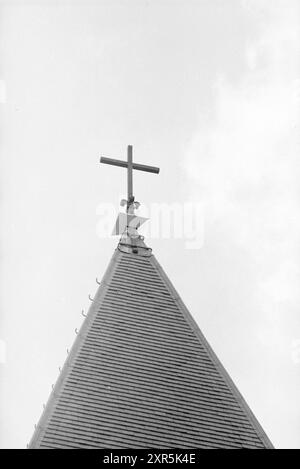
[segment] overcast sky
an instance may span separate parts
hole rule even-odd
[[[101,204],[112,203],[118,208],[119,199],[126,194],[126,175],[123,169],[99,165],[99,155],[125,158],[127,145],[132,143],[136,162],[161,166],[160,176],[141,173],[134,175],[134,193],[147,208],[153,203],[201,204],[202,242],[198,249],[188,249],[185,239],[148,237],[147,241],[217,354],[276,447],[281,448],[300,448],[300,274],[299,113],[300,91],[299,60],[299,2],[287,0],[75,1],[0,2],[1,198],[1,269],[0,394],[1,448],[26,447],[64,359],[82,321],[81,310],[89,307],[88,294],[96,291],[95,278],[103,275],[117,242],[116,238],[100,238],[97,229]]]

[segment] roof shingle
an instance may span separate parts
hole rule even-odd
[[[135,254],[121,242],[115,252],[85,320],[68,357],[30,443],[29,448],[239,448],[273,448],[271,443],[214,353],[164,272],[151,252],[141,243]]]

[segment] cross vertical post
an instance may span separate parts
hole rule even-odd
[[[128,145],[127,150],[127,192],[128,190],[127,199],[127,212],[130,212],[130,207],[132,204],[134,199],[133,194],[133,164],[132,157],[133,149],[131,145]]]

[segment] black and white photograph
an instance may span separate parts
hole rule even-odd
[[[99,463],[137,467],[143,463],[199,465],[201,449],[300,449],[300,2],[296,0],[0,0],[0,449],[42,449],[99,449]]]

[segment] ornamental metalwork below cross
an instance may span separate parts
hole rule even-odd
[[[130,144],[127,148],[127,161],[126,161],[104,157],[100,157],[100,162],[106,164],[123,167],[127,168],[127,213],[132,213],[134,206],[133,185],[133,169],[158,174],[160,169],[156,167],[135,163],[134,164],[132,156],[133,152],[133,148]]]

